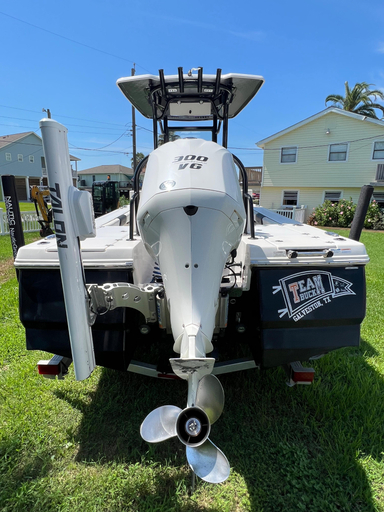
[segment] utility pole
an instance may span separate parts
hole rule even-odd
[[[42,112],[46,112],[47,114],[47,116],[50,120],[51,118],[51,114],[50,109],[44,109],[43,107]]]
[[[133,155],[133,170],[135,171],[137,165],[136,156],[136,133],[135,112],[135,108],[136,107],[132,106],[132,135]],[[132,65],[134,66],[131,70],[131,76],[135,76],[135,63]]]

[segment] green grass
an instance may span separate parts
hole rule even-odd
[[[31,211],[35,212],[35,207],[33,202],[19,202],[20,211],[22,212],[25,211]],[[0,201],[0,208],[3,208],[4,213],[6,211],[5,204],[3,201]]]
[[[12,258],[13,253],[12,252],[12,248],[9,239],[9,235],[0,236],[0,262],[7,259]],[[24,239],[26,244],[30,243],[41,238],[38,232],[34,232],[32,233],[24,233]]]
[[[213,486],[199,481],[193,494],[189,495],[190,477],[182,445],[175,439],[151,447],[140,438],[139,429],[144,416],[157,406],[167,403],[185,407],[186,383],[178,381],[167,382],[98,368],[86,382],[75,382],[72,368],[64,381],[45,380],[36,374],[36,362],[47,354],[26,351],[24,330],[18,320],[16,279],[12,278],[1,285],[0,319],[2,327],[0,337],[0,511],[82,511],[139,511],[211,511],[304,512],[363,511],[384,511],[384,329],[382,320],[384,296],[384,233],[363,232],[362,237],[372,261],[367,267],[367,315],[362,328],[361,348],[341,349],[315,362],[316,376],[313,386],[288,388],[281,368],[262,372],[255,370],[220,377],[226,394],[226,403],[223,415],[212,427],[211,438],[226,454],[232,466],[230,478],[223,485]],[[0,237],[0,259],[11,254],[4,237]]]

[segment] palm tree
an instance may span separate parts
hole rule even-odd
[[[379,90],[371,90],[370,87],[374,84],[369,84],[365,82],[357,83],[351,90],[346,80],[345,85],[345,96],[333,94],[326,97],[325,104],[330,101],[334,102],[334,106],[338,106],[343,109],[354,113],[377,119],[379,119],[375,113],[375,109],[380,110],[384,115],[384,106],[378,103],[372,101],[371,96],[376,101],[377,96],[380,100],[384,100],[384,93]]]

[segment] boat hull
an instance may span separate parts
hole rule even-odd
[[[46,269],[42,270],[22,269],[19,274],[19,287],[20,319],[26,330],[26,342],[28,350],[41,350],[66,357],[72,357],[67,322],[61,278],[59,269]],[[92,327],[92,334],[96,360],[97,365],[123,371],[127,369],[134,350],[134,343],[127,343],[127,337],[134,339],[130,331],[144,321],[142,315],[135,310],[124,308],[117,308],[104,315],[99,315]],[[133,282],[131,270],[95,270],[89,269],[84,272],[87,283],[103,284],[107,282]]]
[[[336,349],[349,346],[358,346],[360,337],[360,325],[364,318],[366,309],[365,292],[365,266],[347,267],[298,267],[292,268],[268,268],[252,267],[252,282],[248,297],[245,292],[241,298],[242,321],[246,326],[250,325],[252,330],[247,336],[255,361],[263,367],[272,367],[296,361],[305,361],[311,357],[324,354]]]
[[[240,294],[237,289],[230,293],[228,312],[228,327],[220,332],[215,343],[219,360],[221,348],[232,353],[239,346],[247,346],[256,364],[262,367],[273,367],[327,353],[340,347],[359,346],[360,325],[365,315],[365,266],[312,267],[295,265],[282,267],[251,267],[251,289]],[[59,269],[21,269],[19,275],[20,297],[20,319],[26,329],[27,348],[31,350],[41,350],[71,358],[71,352]],[[139,328],[145,322],[144,317],[137,311],[130,308],[117,308],[98,317],[92,329],[96,361],[98,365],[123,371],[127,370],[138,346],[164,343],[169,352],[166,356],[172,356],[172,338],[155,323],[151,324],[151,334],[144,337]],[[86,283],[124,282],[133,283],[132,270],[85,269]],[[239,322],[243,328],[238,330]],[[154,359],[153,364],[160,363]]]

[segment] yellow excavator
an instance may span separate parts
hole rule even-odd
[[[34,185],[30,189],[31,200],[33,200],[38,218],[38,221],[41,227],[40,232],[41,237],[45,237],[54,233],[51,228],[52,218],[52,209],[48,202],[50,194],[49,190],[45,188]]]

